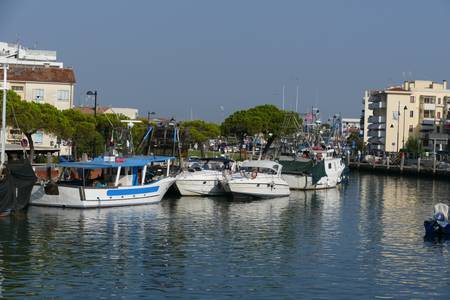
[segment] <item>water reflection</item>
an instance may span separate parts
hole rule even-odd
[[[224,298],[244,295],[248,298],[327,298],[331,293],[345,297],[399,297],[412,295],[417,298],[447,294],[449,271],[441,266],[449,263],[449,241],[424,241],[422,223],[437,202],[448,202],[449,184],[434,181],[355,174],[349,183],[336,189],[306,192],[294,192],[291,197],[248,202],[236,202],[223,198],[198,198],[194,197],[164,200],[161,204],[148,206],[94,210],[55,209],[32,207],[26,215],[13,218],[0,219],[0,295],[7,297],[64,297],[76,293],[77,297],[130,298],[139,297]]]

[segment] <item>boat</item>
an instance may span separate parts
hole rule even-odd
[[[219,196],[227,194],[227,192],[222,184],[226,171],[231,171],[234,162],[225,158],[205,158],[203,159],[198,159],[190,163],[189,167],[186,170],[181,172],[176,178],[176,186],[182,196]]]
[[[225,189],[230,191],[234,197],[268,198],[288,196],[290,195],[290,191],[288,183],[281,178],[282,165],[276,162],[269,160],[245,160],[240,167],[240,172],[233,175],[227,176],[223,183]]]
[[[57,167],[62,168],[59,179],[55,182],[51,181],[35,185],[31,197],[30,204],[37,206],[49,206],[75,208],[97,208],[148,204],[160,202],[167,191],[175,181],[174,177],[169,177],[170,163],[175,157],[159,156],[136,156],[125,157],[105,156],[82,162],[60,162]]]
[[[283,165],[282,178],[288,183],[290,188],[294,190],[313,190],[333,188],[337,186],[342,180],[343,173],[346,167],[341,158],[333,156],[333,150],[312,149],[312,158],[308,157],[280,157],[279,163]]]
[[[433,217],[424,221],[425,233],[425,237],[430,237],[444,235],[450,235],[450,227],[448,215],[449,211],[449,207],[447,204],[439,203],[434,206],[434,213]]]
[[[1,128],[2,136],[0,144],[1,149],[0,160],[0,217],[4,217],[14,212],[25,210],[28,206],[30,199],[33,186],[37,179],[31,165],[30,161],[26,158],[20,159],[15,159],[11,157],[7,161],[6,148],[6,111],[7,93],[8,89],[7,84],[7,72],[8,68],[7,59],[2,62],[3,68],[3,76],[2,115],[2,126]]]

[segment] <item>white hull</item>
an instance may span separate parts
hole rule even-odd
[[[322,177],[319,181],[313,184],[312,176],[307,175],[287,174],[282,174],[282,178],[289,184],[290,189],[297,190],[314,190],[334,188],[340,183],[342,174],[345,168],[341,158],[325,158],[324,163],[325,170],[326,176]]]
[[[49,195],[45,193],[44,186],[40,185],[34,186],[30,201],[30,205],[41,206],[66,207],[71,208],[94,208],[107,207],[128,206],[150,204],[160,202],[170,187],[175,182],[175,178],[165,178],[149,184],[136,186],[123,186],[115,188],[90,188],[75,186],[58,186],[59,195]]]
[[[290,188],[294,190],[315,190],[333,188],[338,184],[337,180],[332,180],[328,176],[321,178],[321,180],[315,184],[313,184],[313,180],[311,176],[301,175],[286,174],[282,174],[282,178],[287,182]]]
[[[279,178],[274,177],[274,178],[267,177],[259,178],[258,177],[254,179],[248,178],[233,178],[227,182],[228,187],[232,194],[236,197],[245,197],[266,198],[281,197],[290,195],[290,190],[288,185],[286,182]]]
[[[224,178],[221,172],[215,171],[200,171],[198,172],[184,172],[177,176],[176,181],[176,186],[182,196],[219,196],[227,194],[221,182]]]

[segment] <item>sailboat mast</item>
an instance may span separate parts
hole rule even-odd
[[[1,166],[0,168],[3,168],[3,166],[6,160],[6,154],[5,150],[6,146],[6,110],[7,78],[7,72],[8,66],[5,62],[3,65],[3,93],[2,114],[2,120],[1,141]]]

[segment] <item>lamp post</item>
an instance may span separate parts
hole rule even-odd
[[[156,114],[153,110],[152,112],[148,112],[147,117],[149,122],[150,122],[151,116],[151,115],[155,115]]]
[[[88,96],[94,96],[94,116],[95,122],[96,124],[97,108],[97,92],[96,90],[94,91],[89,91],[85,94]],[[96,139],[94,134],[93,152],[93,158],[95,158],[96,154]]]
[[[403,109],[404,111],[404,115],[403,130],[402,144],[402,148],[406,147],[405,146],[405,139],[404,141],[405,135],[405,126],[406,114],[406,110],[408,109],[406,105],[405,105]]]

